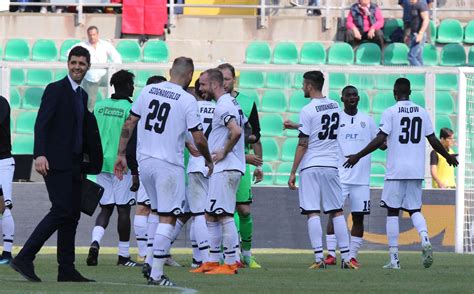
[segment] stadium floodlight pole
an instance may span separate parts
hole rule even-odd
[[[465,204],[465,182],[466,154],[466,146],[467,132],[466,128],[467,116],[466,112],[467,106],[466,107],[467,83],[466,74],[468,74],[468,69],[464,68],[459,68],[459,78],[458,101],[458,118],[457,122],[458,136],[458,151],[459,157],[458,173],[456,186],[456,206],[455,235],[455,253],[464,253],[464,234]],[[470,74],[474,73],[471,69]]]

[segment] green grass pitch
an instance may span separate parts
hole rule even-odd
[[[85,254],[77,254],[76,266],[84,276],[96,279],[98,283],[56,283],[57,270],[55,254],[39,254],[35,263],[37,274],[43,279],[43,283],[32,283],[25,280],[8,266],[0,266],[0,293],[168,293],[195,293],[196,291],[206,293],[315,293],[319,292],[342,293],[474,293],[474,255],[459,255],[451,253],[435,253],[434,265],[428,269],[423,268],[420,253],[404,252],[400,254],[402,270],[384,270],[380,267],[388,260],[388,254],[384,252],[362,252],[359,259],[362,266],[359,270],[343,270],[338,266],[332,266],[325,270],[307,270],[312,261],[311,251],[282,251],[257,251],[256,256],[263,267],[262,269],[241,269],[236,276],[209,276],[189,273],[189,267],[176,268],[166,267],[165,272],[179,288],[148,287],[138,268],[127,268],[115,266],[116,254],[100,254],[98,267],[89,267],[85,265]],[[179,263],[189,265],[191,258],[190,254],[179,254],[173,256]]]

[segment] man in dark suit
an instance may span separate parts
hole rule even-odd
[[[38,225],[25,244],[23,248],[11,262],[11,267],[17,271],[29,281],[40,282],[40,278],[35,274],[33,262],[37,253],[54,232],[57,231],[57,259],[59,264],[57,280],[61,282],[94,282],[84,277],[74,267],[75,253],[75,240],[76,230],[80,216],[81,200],[81,183],[82,179],[81,168],[83,161],[83,142],[88,130],[84,129],[86,118],[88,96],[86,92],[79,86],[90,66],[90,55],[88,50],[82,47],[75,47],[69,52],[68,61],[68,75],[63,79],[52,83],[47,86],[43,95],[35,126],[35,139],[34,148],[35,168],[44,178],[52,206],[49,212]]]

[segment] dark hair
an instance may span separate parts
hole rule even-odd
[[[309,71],[305,73],[304,72],[303,78],[308,82],[317,90],[322,91],[322,90],[324,83],[324,76],[321,71]]]
[[[126,70],[119,70],[113,74],[110,81],[110,86],[114,86],[115,90],[124,88],[127,84],[133,84],[133,80],[135,76],[134,74]]]
[[[99,30],[97,26],[93,25],[91,27],[90,25],[87,29],[87,33],[88,32],[92,30],[97,30],[95,31],[99,32]]]
[[[83,57],[85,57],[88,64],[90,65],[90,52],[85,48],[81,46],[74,46],[70,51],[68,57],[68,62],[70,61],[72,56]]]
[[[232,75],[232,77],[236,78],[235,77],[235,69],[232,65],[228,63],[226,63],[219,65],[217,68],[220,70],[224,70],[226,69],[230,71]]]
[[[440,131],[440,138],[445,139],[446,139],[454,134],[454,131],[448,128],[441,128]]]
[[[202,92],[200,90],[200,86],[199,79],[200,78],[196,79],[194,86],[194,92],[197,97],[202,98],[203,98]]]
[[[210,81],[211,82],[217,82],[220,86],[224,86],[223,85],[224,80],[222,72],[218,69],[216,68],[212,68],[214,69],[210,69],[206,70],[203,74],[207,74]]]
[[[346,85],[348,86],[344,87],[341,93],[342,96],[344,96],[345,92],[350,89],[353,89],[357,91],[358,94],[358,90],[355,86],[351,85]]]
[[[399,96],[403,96],[408,97],[411,93],[410,81],[408,79],[404,78],[399,78],[395,81],[394,88],[394,92],[396,92],[396,95]]]
[[[165,82],[167,81],[166,77],[157,75],[155,75],[150,77],[149,77],[146,82],[146,85],[155,84],[162,83],[160,82]]]

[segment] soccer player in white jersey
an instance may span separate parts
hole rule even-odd
[[[357,153],[350,156],[344,164],[345,168],[351,168],[362,158],[375,150],[387,141],[387,166],[383,190],[380,205],[386,208],[388,212],[386,226],[390,256],[390,262],[383,267],[387,269],[400,269],[398,254],[399,220],[399,211],[403,210],[409,213],[412,221],[420,236],[422,248],[422,259],[425,269],[433,264],[433,251],[429,240],[427,227],[425,219],[421,213],[422,199],[422,182],[424,178],[425,162],[425,141],[423,137],[427,138],[434,150],[444,157],[450,165],[457,166],[458,162],[454,154],[449,154],[434,134],[430,117],[425,109],[409,100],[411,92],[409,79],[400,78],[395,81],[393,93],[397,103],[383,112],[377,137],[370,142],[366,147]]]
[[[191,81],[194,70],[192,59],[184,57],[180,57],[174,60],[170,73],[170,82],[149,85],[144,88],[132,107],[130,114],[123,127],[115,168],[115,173],[120,179],[126,170],[126,163],[125,152],[127,143],[131,136],[134,129],[137,125],[137,139],[139,143],[137,149],[141,180],[150,199],[152,209],[156,208],[159,218],[159,222],[154,236],[152,265],[148,280],[149,285],[168,286],[174,285],[163,273],[163,268],[166,258],[168,257],[177,216],[183,212],[185,195],[184,160],[183,154],[186,132],[191,131],[195,145],[204,158],[211,174],[214,166],[208,148],[206,139],[202,131],[202,126],[197,109],[197,103],[194,97],[185,91]]]
[[[288,184],[290,189],[296,190],[296,173],[298,169],[300,177],[298,190],[301,214],[307,215],[308,232],[315,257],[315,261],[309,269],[318,269],[326,267],[323,259],[322,230],[320,218],[321,202],[323,211],[333,219],[334,229],[340,248],[342,259],[341,268],[353,268],[348,259],[349,251],[349,238],[345,219],[343,213],[343,199],[338,172],[338,144],[337,139],[340,120],[339,108],[336,102],[325,97],[322,93],[324,77],[320,71],[308,71],[303,76],[303,89],[305,97],[312,100],[300,111],[299,133],[299,139]]]
[[[209,69],[200,76],[200,90],[206,99],[216,99],[216,105],[212,122],[212,128],[209,138],[209,144],[215,166],[214,172],[210,178],[206,211],[208,223],[209,239],[211,247],[209,262],[203,264],[197,271],[204,272],[208,274],[224,274],[231,275],[237,273],[235,258],[238,241],[238,235],[233,216],[235,211],[236,193],[242,175],[245,171],[244,134],[243,126],[247,122],[236,99],[226,92],[223,86],[223,76],[219,69]],[[224,264],[219,266],[220,250],[221,241],[222,242],[225,256]],[[222,235],[219,234],[220,227],[222,227]]]
[[[339,174],[344,198],[350,198],[353,225],[351,231],[349,261],[354,268],[358,268],[359,264],[357,260],[357,255],[363,241],[364,225],[364,215],[370,214],[370,189],[369,185],[370,179],[371,160],[370,156],[365,157],[357,166],[352,169],[346,169],[341,166],[345,161],[347,156],[356,153],[366,146],[377,135],[377,128],[373,119],[366,114],[359,111],[357,107],[359,100],[358,90],[354,86],[348,85],[342,91],[341,101],[343,102],[344,108],[340,113],[340,120],[337,138],[340,147],[339,162]],[[336,258],[335,251],[337,242],[333,226],[331,219],[329,219],[327,227],[326,235],[328,254],[325,260],[326,265],[336,264]]]

